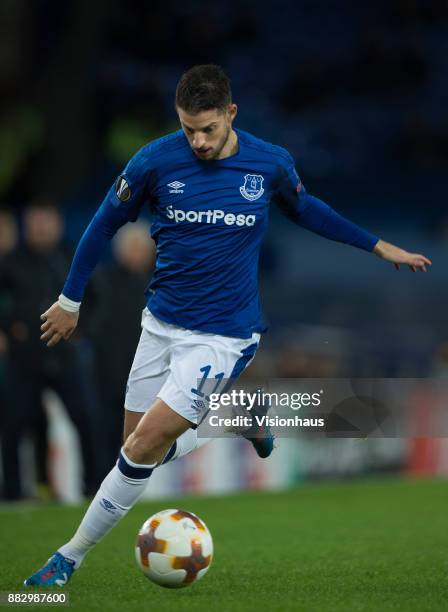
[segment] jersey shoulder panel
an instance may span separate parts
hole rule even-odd
[[[185,148],[186,139],[182,131],[178,131],[149,142],[136,152],[129,161],[118,179],[125,178],[128,183],[133,183],[135,188],[136,183],[146,183],[159,166],[168,160],[172,162],[173,158],[177,158],[178,152]]]
[[[176,154],[186,148],[187,142],[184,134],[182,130],[178,130],[178,131],[168,134],[151,142],[140,150],[152,159],[153,165],[155,161],[163,156]]]
[[[260,154],[264,154],[275,158],[280,165],[288,166],[294,163],[291,155],[285,148],[271,143],[257,137],[247,132],[241,130],[237,130],[238,134],[245,146],[257,150]]]

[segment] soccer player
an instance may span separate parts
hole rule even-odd
[[[199,443],[196,433],[201,381],[236,379],[255,355],[263,329],[257,285],[257,266],[261,241],[267,228],[270,203],[277,204],[294,223],[329,239],[339,241],[373,253],[390,262],[426,272],[431,260],[419,254],[413,254],[383,241],[341,216],[323,201],[307,193],[296,172],[294,161],[287,151],[233,127],[238,108],[232,101],[229,79],[217,65],[194,66],[182,76],[177,86],[175,104],[182,129],[145,145],[128,163],[110,190],[81,239],[60,298],[42,315],[41,338],[51,348],[62,339],[68,339],[76,327],[85,286],[106,244],[123,224],[136,220],[143,205],[149,205],[152,215],[151,232],[157,246],[156,268],[147,292],[148,302],[142,318],[142,332],[128,380],[124,416],[124,442],[116,464],[104,480],[72,539],[58,549],[42,568],[27,579],[25,585],[65,585],[88,552],[118,523],[142,494],[155,467],[195,449]],[[273,447],[269,433],[251,441],[260,456],[268,456]]]

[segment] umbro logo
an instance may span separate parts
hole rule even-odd
[[[181,182],[177,181],[174,181],[166,185],[171,188],[169,192],[170,193],[182,193],[184,192],[182,188],[185,187],[185,184]]]
[[[115,514],[114,510],[116,510],[116,507],[108,500],[104,498],[103,497],[101,502],[100,500],[100,505],[107,511],[113,514]]]

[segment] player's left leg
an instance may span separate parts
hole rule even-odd
[[[194,450],[203,446],[214,439],[212,438],[198,437],[197,430],[190,428],[178,437],[169,450],[161,463],[164,464],[179,458],[188,454]],[[124,412],[124,426],[123,441],[125,441],[134,430],[145,413],[143,412],[137,412],[125,409]]]
[[[174,441],[191,426],[191,422],[173,410],[163,400],[157,399],[139,422],[135,430],[127,439],[121,451],[117,463],[103,481],[99,490],[90,505],[72,539],[55,553],[42,568],[30,576],[25,582],[25,586],[62,586],[69,581],[74,571],[79,567],[87,553],[121,520],[139,499],[147,485],[153,469],[161,462]]]
[[[133,433],[141,419],[144,416],[145,412],[140,412],[128,410],[125,407],[124,412],[123,440],[123,445],[127,438]]]

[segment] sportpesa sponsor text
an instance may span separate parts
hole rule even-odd
[[[242,214],[227,213],[224,211],[219,209],[203,211],[198,211],[190,210],[186,211],[179,209],[174,209],[172,204],[166,207],[166,214],[168,218],[173,220],[177,223],[182,222],[215,224],[219,221],[223,221],[225,225],[249,226],[250,227],[256,224],[256,217],[253,213],[248,215]]]

